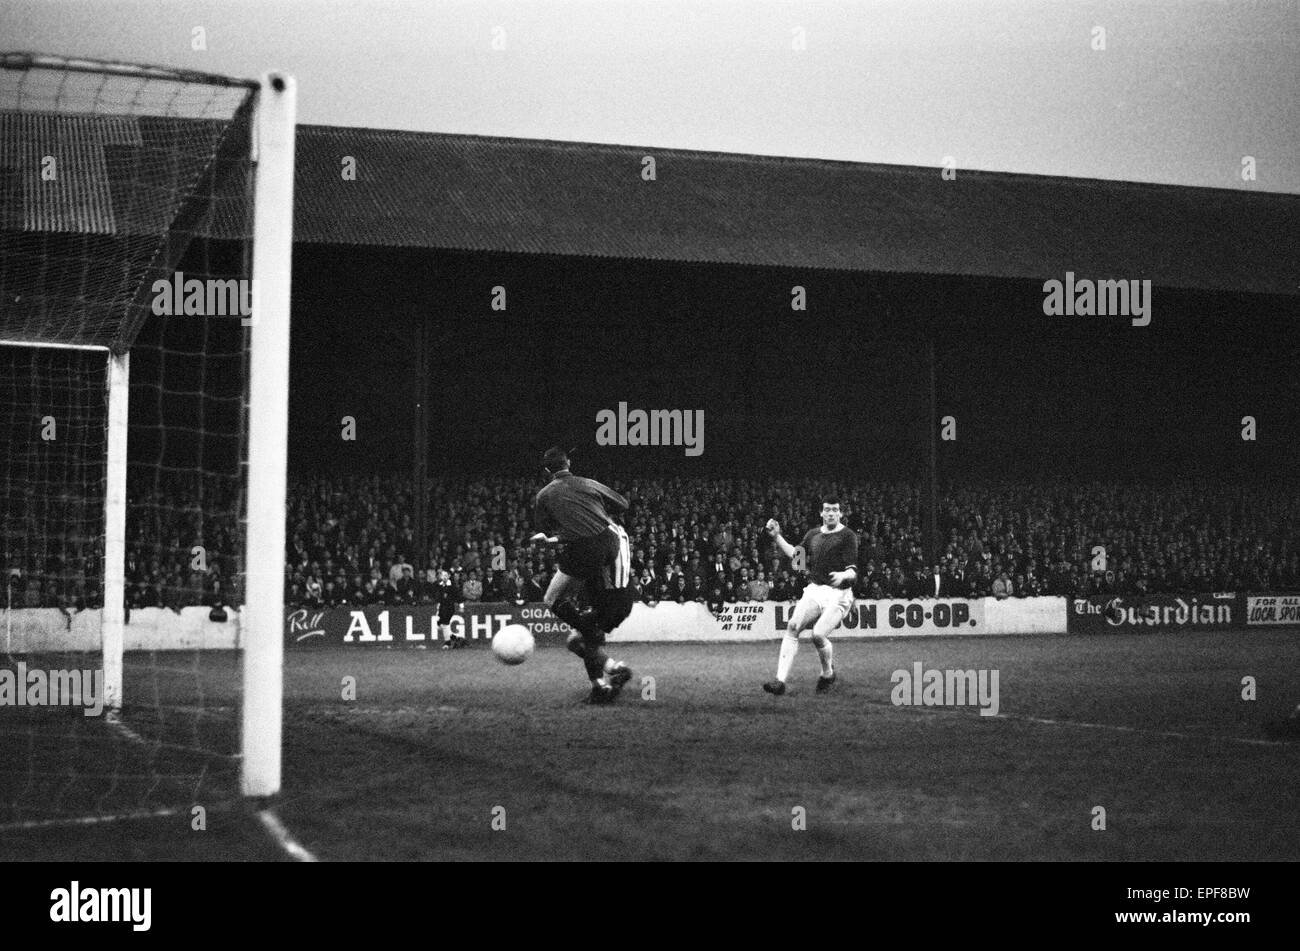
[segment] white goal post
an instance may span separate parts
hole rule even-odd
[[[126,579],[127,461],[129,389],[129,351],[118,354],[109,352],[107,359],[107,401],[104,585],[104,599],[101,633],[106,707],[115,714],[121,710],[123,698],[123,659],[125,644]]]
[[[249,487],[243,653],[242,790],[245,796],[269,796],[278,793],[281,783],[282,701],[284,631],[284,556],[285,548],[291,269],[296,91],[293,78],[276,72],[262,76],[254,122],[255,187],[252,336],[250,360]]]

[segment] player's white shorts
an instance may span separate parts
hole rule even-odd
[[[823,630],[834,630],[853,607],[854,597],[852,588],[838,588],[828,585],[810,583],[806,587],[794,610],[793,618],[799,628],[819,621]]]

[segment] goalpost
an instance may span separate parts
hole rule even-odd
[[[295,93],[293,78],[272,72],[255,81],[147,66],[6,53],[0,55],[0,561],[6,588],[0,662],[0,827],[172,809],[231,796],[269,797],[280,790],[283,600]],[[101,676],[102,716],[92,717],[86,691]]]
[[[281,782],[284,558],[285,548],[290,291],[293,208],[293,155],[296,103],[293,79],[277,73],[264,77],[262,102],[255,126],[256,167],[254,220],[268,225],[255,231],[251,373],[250,478],[246,619],[249,636],[245,639],[242,792],[248,796],[267,796],[279,792]]]

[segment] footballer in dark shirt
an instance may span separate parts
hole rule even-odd
[[[829,634],[838,627],[853,605],[853,584],[857,577],[858,537],[843,524],[841,508],[837,498],[823,499],[821,514],[822,525],[807,532],[801,544],[810,581],[791,616],[780,647],[776,679],[764,684],[764,690],[775,695],[782,695],[799,645],[799,633],[811,627],[813,641],[822,664],[816,690],[820,693],[828,691],[836,679],[833,663],[833,650]],[[766,528],[783,554],[793,560],[798,550],[782,536],[780,526],[774,519],[769,519]]]
[[[567,453],[555,446],[544,455],[543,466],[551,481],[536,495],[534,506],[535,525],[541,529],[532,539],[558,544],[557,569],[543,599],[554,615],[574,629],[567,640],[568,649],[582,659],[592,687],[590,699],[593,704],[613,701],[633,674],[626,664],[611,660],[604,651],[606,636],[629,616],[635,595],[631,582],[631,552],[627,533],[610,515],[625,512],[629,503],[623,496],[595,480],[576,476],[571,472]],[[584,588],[592,607],[582,611],[569,597]]]

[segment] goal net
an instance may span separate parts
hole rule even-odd
[[[286,76],[239,80],[160,68],[0,53],[0,578],[0,828],[172,812],[278,792],[281,672],[284,461],[292,188],[293,86]]]

